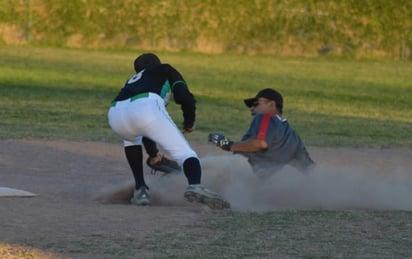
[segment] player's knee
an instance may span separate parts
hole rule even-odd
[[[192,158],[199,160],[199,158],[195,152],[193,151],[191,152],[186,152],[183,154],[171,154],[174,159],[180,164],[178,165],[183,165],[185,162],[186,161]]]

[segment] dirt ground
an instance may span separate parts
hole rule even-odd
[[[171,176],[151,175],[146,167],[148,182],[152,192],[153,204],[144,208],[127,204],[126,199],[133,181],[131,173],[124,157],[121,144],[63,142],[0,140],[0,186],[22,189],[38,194],[32,198],[0,198],[0,252],[0,258],[19,258],[27,248],[38,248],[42,258],[95,258],[108,258],[99,252],[99,246],[112,246],[125,241],[136,243],[159,231],[185,231],[185,226],[213,217],[218,213],[207,208],[184,201],[183,196],[186,180],[182,173]],[[260,212],[287,209],[355,209],[412,210],[412,150],[405,148],[372,149],[324,148],[307,148],[318,165],[312,174],[304,175],[287,166],[268,181],[262,183],[254,177],[245,159],[220,150],[211,144],[195,142],[191,144],[202,159],[204,185],[220,193],[232,203],[232,210]]]

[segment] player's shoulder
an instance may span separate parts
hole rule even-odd
[[[275,118],[275,115],[268,113],[257,113],[254,115],[254,119],[260,120],[264,119],[269,120]]]
[[[177,69],[170,64],[169,63],[166,63],[162,64],[164,69],[166,69],[168,71],[172,71],[172,72],[176,71],[177,73]]]
[[[263,119],[264,114],[262,113],[256,113],[253,117],[251,123],[252,127],[258,127]]]
[[[153,66],[151,66],[148,70],[155,72],[169,72],[175,70],[170,64],[166,63],[161,63],[163,64],[157,64]]]
[[[253,117],[252,122],[252,124],[255,124],[260,125],[261,123],[274,124],[281,124],[285,122],[286,122],[286,120],[282,120],[279,116],[268,113],[258,113]]]
[[[152,67],[155,68],[164,68],[162,69],[166,68],[169,68],[173,66],[168,63],[160,63],[162,64],[157,64]]]

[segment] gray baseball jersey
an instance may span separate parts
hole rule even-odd
[[[315,163],[313,161],[309,155],[303,142],[299,136],[290,125],[287,120],[283,119],[279,115],[264,114],[260,113],[255,115],[251,123],[249,128],[242,138],[242,141],[253,138],[264,140],[267,142],[268,146],[266,150],[255,152],[237,152],[247,157],[255,172],[259,174],[272,174],[287,164],[289,164],[301,170],[305,170]]]

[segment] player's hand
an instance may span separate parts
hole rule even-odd
[[[230,151],[232,146],[234,142],[230,140],[222,134],[218,133],[210,133],[208,136],[208,141],[215,144],[219,147],[223,149],[223,150]]]
[[[193,124],[193,126],[185,125],[183,122],[183,129],[182,133],[185,135],[186,134],[188,134],[194,131],[195,128]]]
[[[184,128],[182,132],[184,135],[187,134],[188,134],[194,131],[194,128]]]

